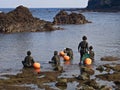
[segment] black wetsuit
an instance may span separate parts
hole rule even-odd
[[[56,65],[60,65],[60,56],[58,55],[54,55],[51,60],[52,60],[52,63]]]
[[[78,46],[78,50],[80,53],[80,57],[81,55],[80,60],[80,64],[82,59],[82,58],[84,54],[88,51],[88,42],[84,40],[80,42]]]
[[[95,56],[94,51],[90,50],[89,52],[90,58],[90,60],[91,58],[94,63],[94,54]]]
[[[72,61],[73,57],[73,53],[72,49],[68,48],[67,48],[63,51],[68,54],[66,55],[69,56]]]
[[[32,57],[28,55],[28,56],[25,57],[24,61],[22,61],[23,66],[26,67],[33,67],[34,62],[33,57]]]

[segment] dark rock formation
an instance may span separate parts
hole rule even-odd
[[[59,12],[54,18],[54,19],[53,23],[56,24],[84,24],[89,22],[90,21],[86,20],[85,16],[81,15],[83,14],[72,13],[68,14],[67,12],[62,10],[62,11]]]
[[[101,58],[101,61],[115,61],[120,60],[120,58],[119,57],[109,56],[105,56]]]
[[[48,21],[41,20],[37,18],[33,17],[28,8],[21,6],[18,7],[14,10],[10,12],[6,13],[0,13],[0,33],[4,33],[19,32],[29,32],[44,31],[49,31],[54,30],[56,29],[51,22],[46,22]]]
[[[109,10],[114,11],[120,11],[120,0],[89,0],[87,8],[89,10],[104,10],[111,11]]]

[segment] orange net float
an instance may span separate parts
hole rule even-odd
[[[66,65],[70,65],[72,63],[69,61],[65,61],[64,64]]]
[[[40,63],[35,62],[33,65],[34,68],[36,69],[40,69]]]
[[[64,51],[60,51],[59,55],[61,56],[65,56],[65,55]]]
[[[64,60],[67,61],[71,60],[70,59],[70,57],[68,56],[64,56]]]
[[[35,69],[36,74],[37,73],[40,73],[40,67],[39,69]]]
[[[85,60],[85,64],[88,65],[92,64],[92,60],[90,58],[86,58]]]

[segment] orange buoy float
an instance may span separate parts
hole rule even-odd
[[[85,64],[88,65],[89,65],[93,62],[92,61],[90,58],[86,58],[85,60]]]
[[[60,51],[59,55],[61,56],[65,56],[65,55],[64,51]]]
[[[64,56],[64,60],[67,61],[71,60],[70,59],[70,57],[68,56]]]
[[[40,73],[40,67],[39,69],[35,69],[36,74],[37,73]]]
[[[40,69],[40,63],[35,62],[33,65],[34,68],[36,69]]]
[[[66,65],[70,65],[71,64],[70,61],[65,61],[64,64]]]

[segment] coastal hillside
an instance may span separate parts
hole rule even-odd
[[[88,3],[87,9],[92,10],[102,9],[103,10],[115,10],[120,11],[120,0],[89,0]]]

